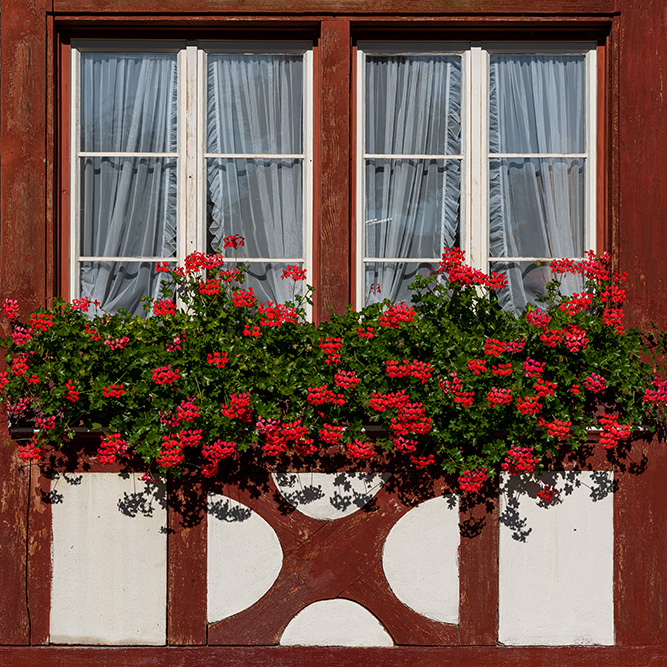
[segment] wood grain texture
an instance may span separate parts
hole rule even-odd
[[[320,51],[322,91],[320,118],[322,136],[320,180],[321,184],[320,243],[320,319],[328,319],[329,312],[343,313],[350,302],[350,179],[351,135],[350,112],[351,74],[351,45],[350,24],[346,21],[322,21],[321,26]]]
[[[27,581],[26,552],[30,474],[30,468],[19,463],[14,446],[0,446],[0,546],[0,644],[28,644],[30,637],[30,619],[27,604]],[[4,442],[8,437],[5,424],[0,430],[0,439]]]
[[[207,635],[207,527],[205,508],[205,495],[199,482],[185,478],[181,480],[170,480],[168,487],[168,511],[167,562],[168,569],[167,600],[167,644],[172,645],[206,645]]]
[[[566,14],[579,15],[615,12],[616,0],[535,0],[529,4],[524,0],[414,0],[410,3],[400,0],[377,0],[361,2],[353,0],[291,0],[287,2],[279,0],[153,0],[108,0],[104,5],[104,13],[203,13],[239,13],[262,14],[273,12],[283,13],[339,14],[433,14],[450,15],[473,14],[522,14],[549,15]],[[54,11],[66,13],[100,13],[100,3],[96,0],[54,0]]]
[[[667,647],[541,647],[519,648],[495,647],[435,647],[350,648],[328,647],[239,647],[93,648],[28,647],[24,648],[0,648],[0,664],[15,667],[89,667],[93,658],[96,667],[187,667],[208,667],[213,664],[228,667],[264,667],[276,665],[288,665],[292,667],[312,667],[316,665],[333,665],[340,667],[440,667],[448,665],[463,667],[497,666],[504,667],[631,667],[661,666],[667,663]]]

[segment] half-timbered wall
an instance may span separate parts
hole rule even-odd
[[[550,472],[572,488],[568,498],[553,511],[538,507],[530,491],[517,497],[507,481],[487,503],[470,507],[457,500],[441,479],[425,485],[412,479],[259,473],[204,488],[194,483],[144,484],[134,473],[123,477],[85,457],[57,461],[49,472],[19,462],[12,446],[0,450],[0,664],[89,664],[88,645],[116,645],[94,653],[98,664],[252,664],[333,662],[337,664],[581,664],[638,665],[667,659],[667,547],[664,443],[637,441],[624,463],[592,454],[581,473]],[[354,293],[353,48],[357,39],[565,39],[598,42],[598,239],[620,269],[629,272],[629,316],[634,325],[667,324],[665,239],[667,202],[663,162],[667,136],[667,109],[662,83],[667,77],[667,11],[662,0],[376,0],[249,0],[0,0],[0,298],[16,298],[26,311],[67,290],[67,98],[63,64],[71,37],[144,37],[305,35],[314,42],[315,166],[315,277],[319,286],[316,317],[345,307]],[[345,638],[354,646],[342,648],[303,645],[344,643]]]

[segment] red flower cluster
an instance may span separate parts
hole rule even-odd
[[[261,333],[258,325],[251,328],[251,326],[247,324],[244,327],[243,335],[246,337],[253,337],[255,338],[260,337]]]
[[[252,287],[247,290],[235,290],[233,293],[233,302],[236,307],[252,307],[257,300]]]
[[[101,443],[97,452],[97,458],[99,462],[106,465],[114,463],[118,457],[126,454],[128,447],[127,442],[122,438],[120,433],[108,433],[101,435]]]
[[[559,329],[545,329],[541,335],[540,333],[540,338],[545,345],[549,347],[554,348],[561,342],[563,335],[563,331]]]
[[[221,283],[219,279],[215,278],[209,278],[205,281],[201,281],[198,288],[199,294],[209,296],[214,296],[219,295],[220,291]]]
[[[470,372],[474,375],[479,375],[484,373],[487,369],[486,363],[487,364],[486,360],[480,359],[470,359],[467,363],[468,368]]]
[[[181,379],[179,368],[172,370],[171,365],[166,365],[168,366],[159,367],[152,370],[152,378],[156,385],[172,385]]]
[[[359,384],[360,380],[356,375],[356,371],[349,371],[337,370],[334,379],[334,383],[339,387],[343,389],[347,389],[356,387]]]
[[[32,374],[31,376],[26,379],[27,383],[31,385],[35,385],[40,383],[40,379],[36,374]]]
[[[584,384],[587,389],[595,393],[599,392],[605,389],[606,383],[606,379],[600,375],[595,373],[591,373],[591,375],[587,376],[584,380]]]
[[[609,413],[599,417],[599,422],[602,427],[603,432],[600,438],[600,444],[603,449],[613,449],[620,441],[629,439],[631,433],[631,424],[622,424],[618,422],[618,415]]]
[[[655,405],[667,403],[667,380],[661,380],[655,372],[653,378],[650,388],[646,388],[643,398],[643,402]]]
[[[181,350],[181,345],[186,339],[186,330],[181,333],[174,336],[171,343],[165,343],[165,348],[166,346],[167,351],[172,352]]]
[[[341,359],[340,355],[340,351],[343,345],[340,337],[328,337],[325,339],[320,338],[319,348],[325,353],[326,357],[325,363],[328,365],[340,363]]]
[[[526,360],[523,364],[523,372],[526,377],[540,377],[544,370],[545,366],[545,362],[539,362],[535,360],[528,356]]]
[[[162,467],[167,468],[178,465],[184,460],[184,456],[182,452],[183,446],[180,440],[176,437],[168,435],[164,435],[159,455],[155,461]]]
[[[231,394],[229,403],[223,403],[221,413],[225,416],[231,419],[239,419],[246,422],[250,421],[253,410],[250,406],[250,392],[234,394]]]
[[[458,479],[459,485],[462,492],[468,492],[472,493],[477,492],[481,489],[488,478],[487,467],[471,471],[466,469]]]
[[[518,338],[511,341],[506,344],[506,351],[510,353],[520,353],[524,348],[527,341],[523,338]]]
[[[378,412],[384,412],[388,409],[397,408],[406,405],[409,401],[409,397],[403,389],[399,391],[385,394],[373,392],[369,401],[369,407]]]
[[[571,421],[566,420],[554,419],[549,423],[541,419],[538,422],[541,427],[545,428],[549,436],[564,440],[568,438],[570,434]]]
[[[35,418],[35,424],[38,429],[47,430],[52,430],[55,428],[56,416],[51,416],[43,418]]]
[[[213,365],[219,368],[223,368],[228,363],[229,359],[227,352],[215,352],[207,354],[207,364]]]
[[[257,420],[256,429],[259,434],[264,436],[265,442],[263,446],[264,452],[270,456],[277,456],[285,452],[290,441],[297,447],[308,449],[313,444],[313,440],[306,437],[308,432],[307,427],[301,425],[301,419],[295,421],[282,424],[281,421],[261,418]]]
[[[325,423],[322,428],[318,431],[320,440],[327,444],[332,445],[337,443],[341,439],[343,431],[343,427],[329,424]]]
[[[524,415],[533,414],[537,414],[541,410],[542,406],[538,401],[539,400],[538,396],[528,396],[524,398],[519,398],[517,401],[517,408],[518,412]]]
[[[559,493],[556,487],[548,485],[545,485],[542,490],[537,493],[537,497],[545,504],[552,504],[556,502],[558,498]]]
[[[568,299],[564,299],[559,305],[559,309],[565,313],[570,317],[574,317],[577,313],[590,308],[593,299],[589,293],[575,293]]]
[[[539,309],[535,309],[527,312],[526,317],[527,322],[539,328],[545,327],[551,320],[551,316]]]
[[[465,287],[473,285],[482,285],[494,290],[501,289],[507,284],[505,277],[495,272],[489,275],[464,263],[465,256],[465,252],[457,247],[452,247],[444,250],[440,264],[440,272],[448,274],[448,279],[450,283],[458,283]]]
[[[125,336],[119,337],[121,338],[112,339],[108,336],[104,343],[106,345],[113,351],[118,349],[121,350],[125,347],[130,340],[129,337]]]
[[[223,248],[236,248],[241,247],[245,245],[245,238],[238,234],[234,234],[227,237],[223,238]]]
[[[259,312],[262,317],[259,324],[261,326],[279,327],[286,323],[296,324],[298,317],[297,311],[293,308],[280,304],[275,304],[269,301],[265,304],[259,304]]]
[[[117,384],[112,384],[108,386],[103,387],[102,391],[105,397],[118,398],[122,397],[126,393],[124,384],[121,383]]]
[[[281,278],[283,280],[290,278],[296,281],[306,280],[306,270],[301,268],[297,265],[289,265],[283,270]]]
[[[620,287],[620,285],[613,283],[605,288],[600,295],[602,299],[607,301],[617,307],[622,306],[626,298],[626,290]],[[628,273],[621,274],[614,274],[613,279],[618,282],[626,282]]]
[[[598,257],[591,249],[587,253],[587,259],[580,262],[581,268],[580,272],[581,272],[589,279],[600,281],[608,281],[610,277],[609,267],[610,263],[610,257],[608,252],[605,252]]]
[[[510,474],[515,475],[534,472],[540,460],[533,455],[534,447],[520,447],[513,445],[508,451],[507,456],[501,464],[501,468]]]
[[[20,355],[12,359],[11,370],[12,374],[18,376],[26,374],[29,368],[25,356]]]
[[[79,390],[77,390],[75,384],[71,379],[66,382],[66,391],[64,397],[67,401],[72,402],[77,402],[79,399]]]
[[[493,365],[491,370],[492,374],[497,375],[504,377],[513,374],[512,364],[510,363],[503,364]]]
[[[498,357],[507,350],[508,343],[492,338],[488,338],[490,339],[486,339],[483,345],[485,355],[489,356]]]
[[[45,331],[49,328],[54,325],[53,318],[53,314],[49,313],[31,313],[30,318],[30,329],[35,330],[41,332]]]
[[[418,456],[412,455],[411,460],[417,469],[423,469],[436,462],[433,454],[425,456]]]
[[[396,448],[397,449],[402,452],[411,453],[416,451],[417,444],[417,440],[409,440],[401,436],[394,437],[393,443]]]
[[[390,428],[394,436],[406,436],[412,434],[424,434],[431,430],[432,418],[425,417],[425,409],[421,402],[411,403],[407,402],[397,407],[397,417],[391,419]]]
[[[86,323],[85,322],[84,327],[85,329],[88,334],[91,341],[97,341],[101,340],[101,337],[97,329],[91,327]]]
[[[389,377],[405,377],[410,376],[421,380],[422,385],[426,383],[430,377],[432,372],[432,367],[430,363],[415,360],[411,362],[404,360],[401,362],[389,359],[386,363],[386,371]]]
[[[7,298],[2,304],[2,309],[6,317],[10,319],[15,319],[19,314],[18,301]]]
[[[581,393],[580,390],[580,385],[578,384],[572,384],[570,391],[573,395],[578,395]]]
[[[197,271],[214,269],[220,266],[224,263],[225,259],[222,255],[207,255],[201,252],[195,251],[187,256],[185,260],[185,273],[190,274]],[[179,273],[180,266],[179,268],[175,269],[175,273]]]
[[[230,283],[236,281],[238,281],[243,272],[237,268],[226,270],[219,270],[218,275],[219,279],[225,282]]]
[[[7,372],[1,372],[0,375],[0,392],[4,392],[4,390],[6,386],[9,382],[9,380]]]
[[[494,385],[487,395],[487,399],[493,408],[495,408],[501,405],[507,405],[512,402],[513,397],[510,389],[504,388],[497,388]]]
[[[332,390],[328,389],[328,385],[325,385],[317,387],[308,387],[308,391],[307,402],[313,405],[323,405],[329,403],[337,405],[345,405],[345,399],[343,394],[335,394]]]
[[[20,346],[32,340],[32,336],[29,330],[17,324],[11,334],[11,338],[15,345]]]
[[[76,311],[88,312],[91,301],[88,297],[84,297],[80,298],[76,298],[72,300],[71,305],[71,310]]]
[[[400,302],[395,304],[390,305],[379,318],[380,324],[382,327],[391,328],[398,328],[403,323],[411,323],[414,319],[416,314],[413,308],[404,302]]]
[[[179,422],[188,422],[193,421],[200,416],[200,406],[196,405],[189,396],[187,399],[182,401],[177,407],[176,412],[177,418]]]
[[[42,451],[38,444],[37,435],[35,434],[27,444],[18,446],[18,457],[22,460],[27,462],[29,461],[41,459]]]
[[[172,316],[176,314],[176,305],[173,301],[169,299],[161,300],[153,300],[153,315],[158,316]]]
[[[563,332],[565,340],[564,343],[568,350],[573,353],[579,352],[584,350],[589,342],[589,340],[586,336],[585,330],[580,327],[573,325],[567,325]]]
[[[365,330],[362,327],[358,328],[359,337],[369,339],[375,337],[375,335],[373,332],[373,327],[371,326],[367,326]]]
[[[452,393],[454,402],[461,405],[464,409],[468,409],[473,406],[475,391],[464,391],[462,382],[458,377],[455,371],[449,374],[452,380],[444,379],[440,378],[438,383],[444,393]]]
[[[622,322],[624,317],[624,313],[622,309],[618,308],[605,308],[602,315],[602,319],[605,324],[610,327],[613,327],[619,335],[624,335],[625,331],[625,328]]]
[[[363,460],[371,458],[374,453],[374,446],[372,442],[368,441],[363,441],[359,439],[355,439],[352,441],[347,443],[347,456],[352,459]]]
[[[211,444],[205,444],[202,449],[202,455],[208,462],[202,469],[202,474],[206,477],[210,478],[215,476],[218,471],[218,463],[219,461],[232,455],[236,450],[236,443],[225,441],[219,439]]]
[[[202,437],[202,429],[195,429],[191,430],[183,430],[178,433],[179,437],[181,441],[182,446],[198,447],[200,445]]]
[[[540,379],[532,386],[535,390],[538,397],[554,396],[557,384],[551,381]]]

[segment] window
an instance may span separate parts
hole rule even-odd
[[[181,263],[189,252],[223,250],[231,261],[249,262],[249,283],[262,300],[284,301],[291,295],[280,279],[284,265],[297,264],[310,270],[310,246],[312,146],[312,44],[263,44],[255,46],[226,43],[137,44],[116,42],[74,43],[72,65],[73,92],[71,181],[74,185],[71,210],[71,255],[70,294],[98,300],[107,311],[123,308],[141,314],[140,296],[158,296],[161,276],[156,271],[158,262]],[[244,247],[224,250],[223,238],[236,233],[246,238]]]
[[[455,245],[465,248],[469,261],[479,268],[505,274],[509,284],[499,297],[505,307],[518,312],[540,295],[549,270],[545,263],[556,257],[581,258],[586,250],[595,246],[595,117],[595,44],[454,44],[438,43],[411,45],[360,43],[358,50],[358,77],[357,258],[357,303],[368,303],[388,297],[393,300],[409,299],[407,286],[416,273],[435,272],[443,247]],[[581,286],[574,281],[564,287],[573,291]]]
[[[70,294],[99,300],[105,309],[141,312],[140,296],[157,296],[160,283],[157,262],[181,263],[191,251],[216,252],[227,235],[240,234],[247,244],[236,251],[223,249],[231,261],[250,262],[250,283],[261,300],[285,301],[293,288],[280,280],[285,264],[299,264],[313,276],[313,219],[319,202],[313,194],[313,43],[131,42],[99,41],[73,43],[71,259]],[[590,43],[400,43],[360,42],[356,51],[357,90],[344,92],[356,95],[356,305],[384,299],[409,300],[408,284],[417,273],[435,272],[444,246],[462,246],[474,267],[505,274],[509,285],[499,295],[505,308],[519,312],[542,293],[550,258],[578,258],[595,245],[596,139],[596,46]],[[574,291],[582,286],[570,277],[565,288]],[[335,187],[351,188],[346,180]]]

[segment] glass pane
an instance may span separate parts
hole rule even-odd
[[[443,248],[460,244],[460,164],[458,160],[405,160],[367,159],[366,170],[365,257],[435,258],[441,256]]]
[[[413,292],[407,288],[414,280],[417,275],[427,276],[437,274],[439,270],[439,262],[410,262],[402,263],[368,262],[364,264],[364,305],[368,305],[388,299],[394,302],[403,301],[410,302]]]
[[[503,274],[506,278],[508,283],[505,288],[497,292],[501,304],[504,309],[518,314],[524,311],[528,303],[544,308],[547,306],[538,304],[537,299],[545,294],[545,284],[553,278],[548,260],[540,262],[490,262],[490,271]],[[578,292],[582,292],[584,288],[583,278],[579,275],[566,274],[558,276],[561,283],[561,293],[569,295]]]
[[[284,303],[292,300],[296,294],[304,294],[304,285],[313,282],[308,275],[305,281],[296,281],[290,278],[282,279],[283,271],[288,265],[284,263],[261,263],[251,262],[246,274],[243,289],[253,288],[254,293],[259,301],[265,303],[269,301],[276,303]],[[303,262],[295,262],[290,264],[303,268]],[[230,263],[224,266],[229,267]]]
[[[176,255],[177,215],[177,198],[176,185],[177,173],[176,160],[172,158],[89,158],[81,158],[80,176],[80,254],[86,256],[125,256],[172,257]]]
[[[303,56],[280,54],[208,54],[207,151],[214,153],[243,153],[248,154],[303,153],[302,131],[303,121]]]
[[[161,296],[161,286],[166,274],[156,272],[157,262],[81,262],[80,267],[80,297],[88,297],[93,301],[98,301],[102,310],[112,313],[120,309],[124,309],[135,315],[146,315],[140,297],[145,296],[156,298]]]
[[[459,154],[461,150],[461,57],[452,55],[370,55],[366,59],[366,152],[374,154]]]
[[[490,161],[490,257],[582,257],[584,250],[585,191],[585,160],[576,158],[540,159],[511,158]]]
[[[107,152],[175,152],[177,148],[177,66],[175,53],[100,53],[82,52],[80,57],[81,75],[81,93],[80,138],[82,151]]]
[[[490,55],[490,101],[489,132],[491,153],[585,153],[585,55],[558,55]]]
[[[235,234],[245,237],[245,245],[236,250],[230,249],[223,250],[226,256],[280,258],[303,258],[303,165],[300,159],[278,160],[234,159],[208,159],[207,174],[207,252],[215,252],[223,247],[223,238]]]

